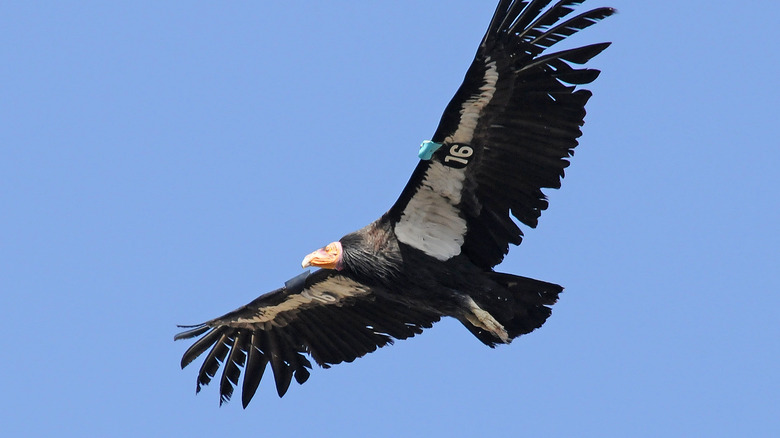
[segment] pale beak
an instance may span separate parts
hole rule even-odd
[[[341,253],[342,250],[340,242],[334,242],[325,247],[317,250],[316,250],[305,257],[302,262],[302,267],[304,268],[312,266],[327,269],[340,269]]]

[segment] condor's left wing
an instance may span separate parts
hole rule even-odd
[[[201,337],[182,355],[182,369],[209,350],[198,373],[196,392],[211,382],[221,365],[223,370],[220,380],[220,404],[230,399],[237,384],[243,367],[242,402],[245,408],[253,397],[269,362],[280,398],[286,393],[293,377],[300,385],[309,378],[311,365],[305,354],[309,354],[320,365],[326,368],[333,364],[351,361],[399,339],[412,337],[439,320],[439,315],[391,300],[383,290],[367,286],[336,271],[330,270],[318,270],[311,274],[306,273],[287,282],[284,287],[261,296],[250,303],[230,313],[196,326],[182,326],[188,330],[175,336],[175,340]]]

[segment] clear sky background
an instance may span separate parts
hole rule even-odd
[[[314,369],[310,380],[279,399],[267,378],[246,411],[238,398],[220,409],[215,385],[194,396],[196,366],[180,371],[179,358],[189,344],[172,340],[177,324],[197,323],[238,307],[298,274],[303,255],[377,218],[393,203],[414,168],[418,144],[432,135],[444,107],[460,83],[493,12],[496,1],[447,1],[297,2],[1,2],[0,13],[0,432],[8,437],[300,436],[767,437],[780,437],[780,250],[780,142],[778,1],[751,2],[594,0],[584,6],[616,6],[621,13],[577,35],[569,45],[611,41],[615,44],[590,64],[604,71],[592,88],[582,140],[560,191],[550,191],[551,208],[497,269],[562,284],[567,288],[543,329],[491,351],[456,322],[444,321],[422,335],[331,370]]]

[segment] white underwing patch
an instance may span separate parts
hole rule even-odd
[[[467,227],[465,219],[461,217],[458,206],[465,177],[465,170],[445,166],[438,162],[432,162],[418,191],[412,196],[395,228],[396,235],[400,241],[442,261],[446,260],[460,253]]]
[[[276,305],[263,307],[252,318],[241,318],[235,322],[240,323],[261,323],[270,322],[275,325],[279,325],[274,320],[281,313],[297,310],[314,305],[331,305],[338,304],[346,298],[369,294],[369,289],[363,285],[346,277],[334,276],[304,289],[298,294],[291,295],[284,301]]]
[[[446,166],[436,161],[432,161],[417,192],[412,196],[395,227],[395,233],[399,240],[439,260],[444,261],[460,254],[467,229],[466,221],[461,215],[459,205],[465,179],[466,166],[473,152],[470,146],[482,111],[493,97],[498,79],[497,64],[488,57],[486,61],[487,69],[479,93],[466,100],[461,107],[459,124],[455,132],[447,138],[446,143],[452,144],[448,157],[452,163]]]
[[[463,143],[468,144],[472,142],[475,129],[477,125],[483,109],[492,99],[496,89],[496,84],[499,78],[496,62],[487,57],[486,62],[487,69],[483,81],[483,85],[479,88],[480,93],[471,97],[465,101],[461,108],[461,115],[457,130],[448,139],[447,143]]]

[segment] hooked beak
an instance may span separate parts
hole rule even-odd
[[[337,241],[330,244],[323,248],[316,250],[305,257],[302,262],[302,267],[304,268],[312,266],[327,269],[341,270],[342,248],[341,243]]]

